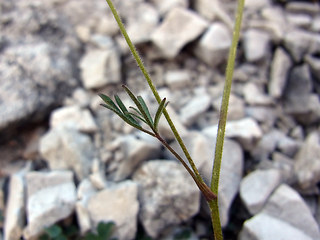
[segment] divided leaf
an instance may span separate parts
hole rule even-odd
[[[155,116],[154,123],[154,127],[157,131],[158,128],[158,125],[159,121],[164,109],[167,106],[166,99],[165,97],[160,103],[156,113]]]

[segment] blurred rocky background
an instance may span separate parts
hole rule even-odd
[[[75,226],[81,234],[94,229],[99,222],[115,222],[114,236],[120,240],[141,239],[212,239],[211,223],[205,201],[184,169],[157,141],[132,129],[111,112],[101,107],[98,93],[119,94],[128,105],[132,104],[122,91],[121,84],[126,84],[136,93],[142,95],[153,108],[157,106],[118,29],[105,0],[0,0],[0,208],[2,217],[0,239],[36,239],[46,227],[56,224],[63,226]],[[320,177],[320,106],[319,102],[320,84],[320,11],[318,1],[260,0],[246,0],[246,5],[231,97],[223,159],[219,194],[221,218],[226,239],[253,240],[285,239],[314,240],[319,239],[320,207],[319,187]],[[219,111],[224,81],[224,71],[232,34],[233,19],[237,0],[114,0],[116,5],[133,41],[137,46],[161,95],[170,101],[168,110],[185,141],[203,176],[209,181],[211,172]],[[166,122],[162,119],[160,125],[162,135],[177,149],[176,144]]]

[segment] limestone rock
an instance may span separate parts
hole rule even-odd
[[[254,119],[250,118],[245,118],[240,120],[227,122],[225,136],[229,138],[234,138],[238,140],[245,149],[251,149],[252,145],[259,139],[262,137],[262,131],[257,123]],[[214,125],[203,129],[203,133],[209,137],[214,138],[216,138],[217,133],[218,125]]]
[[[187,8],[189,4],[189,1],[187,0],[151,0],[152,3],[156,6],[158,10],[161,15],[166,14],[171,9],[175,7]]]
[[[230,47],[232,39],[231,33],[229,29],[225,25],[221,23],[213,23],[208,29],[206,33],[202,36],[195,46],[194,51],[195,55],[201,60],[210,66],[214,67],[226,61],[228,55],[228,51]]]
[[[173,8],[165,17],[163,22],[153,33],[151,37],[153,43],[160,49],[163,56],[167,58],[174,58],[186,44],[192,41],[198,37],[205,29],[208,25],[208,23],[194,12],[181,8]]]
[[[201,115],[201,114],[205,113],[208,108],[210,107],[211,101],[211,97],[207,94],[203,94],[201,95],[195,96],[192,100],[185,105],[180,111],[180,118],[183,124],[187,126],[189,126],[193,124]]]
[[[98,128],[90,112],[86,109],[82,109],[78,106],[69,106],[67,107],[63,107],[55,110],[51,113],[50,124],[51,128],[58,127],[56,126],[61,126],[69,128],[73,128],[80,131],[85,132],[91,133],[96,132]]]
[[[319,134],[316,130],[308,135],[303,144],[298,152],[295,157],[295,167],[294,167],[298,182],[301,188],[306,189],[316,185],[320,180],[320,139]]]
[[[251,82],[246,83],[243,90],[244,97],[246,101],[249,105],[269,105],[273,103],[273,101],[271,97],[262,92],[262,90],[255,84]]]
[[[261,210],[268,199],[271,193],[278,187],[281,182],[281,175],[280,171],[273,169],[268,170],[256,170],[248,175],[241,181],[240,190],[240,194],[241,198],[249,212],[253,215],[257,213]]]
[[[158,238],[162,231],[187,220],[198,213],[200,202],[200,193],[192,179],[179,163],[173,161],[159,160],[155,160],[144,163],[135,173],[133,177],[134,181],[140,184],[139,196],[141,207],[139,215],[140,220],[146,231],[152,238]]]
[[[25,201],[24,203],[25,195],[25,188],[24,177],[22,173],[18,173],[11,176],[10,179],[9,192],[9,196],[6,208],[5,216],[4,233],[4,240],[13,240],[20,239],[22,235],[25,222]]]
[[[88,176],[90,170],[91,162],[94,157],[95,152],[93,144],[88,136],[79,132],[74,129],[62,128],[53,128],[43,136],[40,141],[40,152],[43,157],[49,164],[50,169],[56,170],[67,169],[72,169],[75,173],[78,179],[82,179]]]
[[[269,51],[270,38],[269,35],[265,32],[264,32],[260,30],[250,29],[245,32],[244,37],[244,51],[246,59],[250,62],[253,62],[261,60],[266,58]]]
[[[119,181],[123,180],[131,175],[134,171],[136,167],[144,161],[156,158],[160,156],[160,148],[161,146],[159,142],[152,142],[141,139],[139,139],[131,135],[121,137],[115,140],[114,145],[120,146],[118,150],[125,155],[124,156],[117,165],[118,165],[114,175],[114,180]]]
[[[24,232],[24,237],[27,239],[34,237],[41,233],[45,227],[48,227],[57,222],[69,216],[74,210],[76,199],[76,192],[75,185],[73,181],[73,174],[69,171],[54,171],[49,173],[41,172],[31,172],[26,175],[27,189],[27,213],[28,225]]]
[[[88,50],[81,60],[80,64],[81,74],[82,80],[85,88],[90,89],[95,88],[99,88],[111,83],[119,83],[121,79],[121,66],[119,53],[115,47],[113,47],[107,50]]]
[[[274,55],[272,62],[271,69],[271,73],[269,85],[268,84],[269,93],[272,97],[277,98],[281,97],[287,81],[288,73],[288,72],[292,65],[292,62],[290,58],[286,52],[281,48],[277,48]]]
[[[131,181],[125,181],[120,183],[111,185],[105,189],[99,192],[91,197],[88,202],[88,210],[94,229],[100,221],[106,222],[113,221],[116,225],[116,230],[114,234],[119,240],[126,240],[135,239],[137,228],[137,217],[139,208],[138,195],[138,188],[137,184]]]
[[[188,71],[182,70],[177,70],[173,71],[169,71],[164,75],[164,79],[165,83],[169,86],[170,89],[175,90],[179,89],[184,88],[189,85],[190,85],[191,81],[190,73]]]

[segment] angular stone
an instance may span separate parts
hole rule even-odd
[[[78,106],[69,106],[67,107],[63,107],[55,110],[51,113],[50,122],[50,127],[54,128],[58,126],[62,126],[68,128],[73,128],[80,131],[85,132],[92,133],[97,131],[98,129],[94,119],[88,109],[82,109]]]
[[[7,203],[5,215],[4,232],[4,240],[12,240],[21,239],[25,222],[25,187],[24,178],[23,174],[19,173],[11,176],[10,178],[9,193],[9,197]]]
[[[257,213],[261,210],[268,199],[271,193],[278,187],[281,182],[281,172],[275,169],[271,169],[269,170],[256,170],[252,172],[243,178],[241,182],[240,189],[240,196],[242,200],[249,212],[253,215]]]
[[[26,175],[27,187],[27,213],[28,225],[24,232],[24,237],[27,239],[33,238],[42,232],[45,227],[48,227],[57,222],[69,216],[74,210],[76,199],[76,191],[72,172],[68,171],[54,171],[49,173],[41,172],[31,172]]]
[[[137,217],[139,208],[138,195],[138,188],[137,184],[131,181],[125,181],[118,184],[113,184],[101,191],[91,197],[88,202],[88,210],[92,223],[92,229],[95,229],[99,222],[108,222],[113,221],[116,225],[116,230],[113,235],[120,240],[128,240],[135,239],[137,228]]]
[[[245,118],[240,120],[227,122],[225,136],[229,138],[234,138],[238,140],[244,149],[250,150],[252,146],[256,141],[262,137],[262,131],[257,123],[254,119],[250,118]],[[214,138],[216,138],[217,134],[218,125],[214,125],[203,129],[203,133],[209,137]]]
[[[187,8],[189,4],[189,1],[187,0],[151,0],[151,1],[157,8],[160,14],[163,15],[167,13],[171,9],[175,7]]]
[[[149,3],[142,3],[137,5],[134,12],[133,10],[129,17],[128,16],[127,23],[127,30],[129,37],[130,35],[131,41],[135,44],[137,44],[149,41],[151,35],[153,31],[156,27],[159,21],[159,15],[156,9]]]
[[[145,230],[151,237],[156,238],[161,234],[163,230],[167,229],[188,220],[193,216],[198,213],[200,205],[200,192],[193,181],[191,177],[181,164],[174,161],[159,160],[155,160],[144,163],[135,173],[133,177],[134,181],[140,184],[139,196],[141,207],[139,217]]]
[[[204,94],[202,95],[196,96],[181,109],[180,114],[180,118],[183,124],[187,126],[189,126],[193,124],[210,106],[211,102],[211,98],[208,94]]]
[[[243,91],[244,97],[246,101],[249,105],[269,105],[273,103],[273,101],[271,97],[262,92],[262,90],[255,84],[251,82],[249,82],[244,86]]]
[[[246,220],[242,229],[239,236],[239,240],[259,240],[282,239],[290,239],[309,240],[313,240],[313,239],[298,229],[295,228],[289,224],[285,222],[280,220],[276,217],[272,217],[266,214],[259,214],[248,220]]]
[[[194,12],[181,8],[173,8],[166,16],[163,22],[153,33],[151,37],[152,41],[161,51],[164,57],[169,58],[174,58],[186,44],[192,41],[198,37],[205,29],[208,25],[208,23]]]
[[[134,171],[136,167],[144,161],[160,157],[160,152],[161,146],[159,142],[147,141],[143,139],[139,139],[132,135],[128,135],[123,137],[120,137],[113,142],[113,145],[119,146],[118,152],[123,153],[123,157],[118,164],[117,168],[114,174],[114,180],[119,181],[123,180],[131,175]]]
[[[79,132],[74,129],[60,128],[53,128],[43,136],[40,141],[40,152],[43,157],[49,164],[50,169],[57,170],[72,169],[75,173],[78,179],[82,179],[88,176],[90,171],[91,162],[94,157],[94,147],[89,137],[86,135]]]
[[[164,76],[164,80],[165,82],[169,87],[170,89],[175,90],[182,88],[184,88],[189,85],[190,85],[191,81],[191,77],[189,72],[184,70],[176,70],[172,71],[168,71]]]
[[[320,239],[320,233],[318,225],[313,216],[309,208],[300,195],[293,189],[287,185],[283,184],[278,187],[269,200],[263,209],[263,213],[283,221],[298,229],[302,232],[307,235],[312,239]]]
[[[210,66],[214,67],[226,61],[228,55],[228,51],[231,44],[232,38],[230,30],[222,23],[213,23],[209,28],[206,33],[202,36],[195,46],[194,51],[195,55],[201,60]]]
[[[81,76],[85,88],[90,89],[95,88],[99,88],[111,83],[119,83],[121,79],[121,66],[120,57],[118,52],[114,46],[108,50],[89,50],[83,57],[80,62]]]
[[[269,93],[272,97],[277,98],[281,97],[287,81],[288,73],[288,72],[292,65],[292,62],[289,55],[281,48],[280,47],[276,49],[276,50],[272,61],[270,77],[270,81],[268,85],[268,89]]]
[[[285,47],[287,48],[293,58],[295,62],[300,62],[306,54],[313,54],[317,52],[320,47],[320,38],[319,34],[313,33],[303,30],[291,30],[293,31],[288,31],[286,35],[285,34],[284,43]]]
[[[270,45],[269,47],[270,41],[270,39],[269,34],[260,30],[250,29],[245,32],[244,37],[244,51],[246,59],[250,62],[253,62],[261,60],[266,58],[269,51]]]
[[[295,172],[299,185],[303,189],[307,189],[316,185],[320,180],[320,137],[318,132],[314,131],[309,134],[305,140],[302,146],[298,152],[295,157]]]

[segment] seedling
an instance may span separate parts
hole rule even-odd
[[[237,46],[239,40],[240,30],[242,19],[242,15],[244,8],[244,0],[238,0],[238,6],[233,36],[232,44],[230,48],[226,72],[226,78],[221,107],[216,144],[214,164],[212,174],[211,187],[207,186],[203,180],[186,147],[179,134],[166,109],[167,102],[166,98],[161,99],[135,47],[131,41],[123,24],[111,0],[106,0],[119,27],[129,47],[132,54],[144,76],[153,94],[159,105],[154,118],[152,118],[145,102],[141,96],[136,97],[132,91],[128,87],[123,85],[124,89],[137,107],[130,107],[134,112],[129,112],[127,108],[116,94],[115,98],[115,102],[109,97],[101,93],[100,96],[105,103],[103,106],[117,114],[122,119],[127,123],[137,129],[156,138],[178,159],[188,172],[206,199],[210,208],[212,224],[214,232],[214,236],[215,240],[222,240],[223,238],[219,215],[218,202],[218,192],[221,162],[228,108],[229,96],[230,96]],[[190,166],[190,168],[185,161],[160,135],[158,128],[159,119],[163,113]],[[143,122],[150,128],[147,129],[142,126],[139,121]]]

